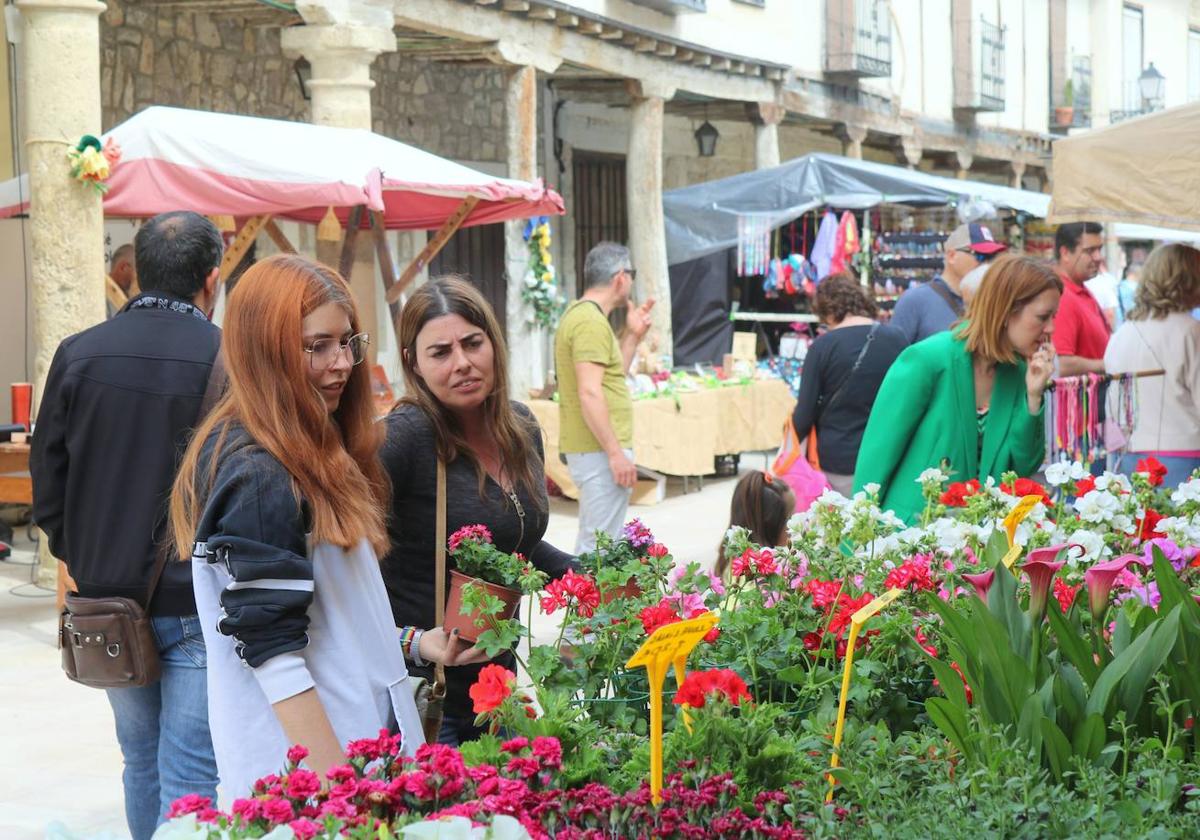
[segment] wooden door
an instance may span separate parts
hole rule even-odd
[[[461,274],[477,286],[493,309],[502,331],[506,331],[506,310],[507,280],[505,270],[505,227],[503,223],[461,228],[450,239],[443,248],[431,261],[428,276],[433,277],[443,274]]]
[[[583,267],[587,253],[595,245],[605,240],[626,245],[628,236],[628,220],[626,200],[626,165],[624,156],[602,154],[575,150],[573,154],[575,235],[576,275],[577,280],[576,297],[583,291]]]

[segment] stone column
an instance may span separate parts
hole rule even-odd
[[[755,169],[771,168],[780,164],[779,132],[778,127],[786,113],[785,107],[775,103],[748,103],[746,107],[748,117],[755,127]]]
[[[66,151],[85,134],[99,135],[101,128],[99,17],[106,7],[95,0],[21,0],[16,4],[24,19],[22,36],[27,166],[30,184],[31,298],[34,341],[35,406],[39,405],[49,367],[59,344],[65,338],[105,319],[103,228],[101,200],[95,191],[70,177]],[[57,561],[50,555],[45,538],[40,541],[39,580],[52,586],[57,573]]]
[[[846,157],[861,160],[863,156],[863,144],[868,134],[866,126],[845,123],[837,127],[836,136],[842,141],[842,154]]]
[[[1011,186],[1019,189],[1023,188],[1023,180],[1027,165],[1024,160],[1013,160],[1010,165],[1012,174]]]
[[[317,125],[372,130],[371,92],[375,85],[370,74],[371,65],[380,53],[396,49],[395,36],[390,26],[368,26],[355,23],[332,22],[287,28],[281,32],[281,45],[288,58],[305,57],[311,65],[312,75],[307,85],[311,98],[310,121]],[[372,238],[366,230],[360,230],[356,240],[355,257],[349,281],[357,303],[361,320],[370,334],[392,329],[390,318],[382,319],[376,304],[378,280]],[[372,342],[369,360],[374,361],[379,342]],[[324,254],[332,253],[333,248],[327,245]]]
[[[639,302],[650,297],[655,299],[652,330],[658,337],[658,354],[673,357],[673,342],[671,320],[671,301],[665,238],[665,222],[662,201],[663,165],[663,138],[665,101],[674,96],[674,88],[643,82],[629,82],[631,102],[629,145],[626,163],[626,181],[629,234],[628,241],[633,264],[638,273],[636,295]]]
[[[510,363],[509,368],[510,396],[523,401],[529,398],[529,389],[544,385],[545,377],[544,340],[543,331],[530,324],[531,309],[525,302],[522,295],[529,266],[529,250],[523,235],[527,220],[513,220],[505,223],[506,325]],[[507,177],[527,181],[537,178],[537,107],[537,69],[530,65],[508,67],[505,82],[505,126]]]
[[[973,163],[973,155],[970,151],[958,150],[955,153],[957,165],[955,176],[959,179],[968,179],[970,176],[970,170]]]
[[[896,154],[898,161],[909,169],[916,169],[923,155],[923,149],[921,143],[914,138],[902,138],[896,142]]]

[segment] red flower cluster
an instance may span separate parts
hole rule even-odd
[[[1095,477],[1089,475],[1075,482],[1075,493],[1076,497],[1081,497],[1095,489]]]
[[[812,595],[814,608],[826,609],[836,601],[843,588],[843,583],[839,581],[824,581],[814,578],[805,583],[806,590]]]
[[[669,552],[668,548],[664,545],[656,542],[651,545],[646,551],[647,555],[654,558],[659,559],[666,556]]]
[[[1055,578],[1053,585],[1053,594],[1058,601],[1063,613],[1067,613],[1074,601],[1080,585],[1071,586],[1066,583],[1060,578]]]
[[[758,549],[748,548],[738,557],[733,559],[730,568],[731,576],[736,577],[747,577],[753,574],[764,577],[778,573],[778,564],[771,549],[767,548]]]
[[[937,587],[931,576],[931,557],[927,555],[915,555],[890,571],[885,580],[885,587],[907,589],[914,591],[932,591]]]
[[[821,581],[813,578],[806,585],[807,591],[812,595],[814,607],[822,611],[827,619],[826,623],[803,637],[802,642],[805,648],[814,654],[820,649],[825,634],[830,633],[836,637],[835,656],[841,658],[846,654],[847,642],[843,637],[851,622],[853,614],[875,598],[871,593],[865,593],[857,598],[852,598],[845,590],[844,584],[840,581]],[[856,649],[865,644],[868,637],[876,635],[878,631],[868,631],[856,642]]]
[[[965,482],[952,482],[938,499],[940,503],[949,507],[966,507],[966,499],[977,494],[982,490],[978,479],[971,479]]]
[[[476,681],[469,689],[469,695],[473,702],[473,710],[476,715],[494,711],[512,694],[517,675],[500,665],[488,664],[482,668]]]
[[[733,705],[739,705],[743,699],[752,702],[752,698],[744,681],[731,669],[711,669],[702,671],[692,671],[687,674],[682,685],[680,685],[674,699],[675,705],[685,705],[692,708],[702,708],[705,704],[708,696],[713,695],[723,698]]]
[[[651,635],[661,627],[684,620],[669,600],[664,598],[658,604],[643,608],[638,615],[647,636]],[[720,629],[715,626],[704,635],[704,641],[710,643],[716,642],[720,635]],[[707,609],[694,609],[686,616],[689,620],[708,613]]]
[[[542,611],[547,614],[574,604],[577,614],[584,618],[591,618],[600,602],[600,594],[594,579],[588,575],[568,571],[563,577],[549,583],[546,588],[547,594],[540,601]]]
[[[1143,542],[1155,538],[1167,536],[1157,530],[1159,523],[1164,517],[1152,509],[1148,508],[1139,523],[1138,532],[1138,539]]]
[[[1162,485],[1168,470],[1164,465],[1155,458],[1151,456],[1137,461],[1135,471],[1139,473],[1146,473],[1150,486],[1157,487]]]
[[[1012,484],[1002,483],[1000,487],[1002,491],[1016,497],[1022,497],[1033,495],[1041,497],[1042,503],[1048,506],[1051,504],[1051,497],[1047,490],[1037,482],[1027,478],[1019,478]]]
[[[448,540],[448,548],[451,553],[455,552],[464,541],[471,541],[490,544],[494,541],[492,535],[487,527],[481,524],[474,524],[462,527],[453,533]]]

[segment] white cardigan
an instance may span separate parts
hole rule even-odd
[[[1163,369],[1166,376],[1143,377],[1136,380],[1137,418],[1129,448],[1131,452],[1200,451],[1200,323],[1187,312],[1177,312],[1160,319],[1126,321],[1111,338],[1104,357],[1106,370],[1111,374]]]
[[[252,669],[235,653],[235,639],[216,630],[221,611],[220,594],[232,581],[223,564],[193,560],[193,583],[206,646],[209,722],[220,779],[222,804],[248,795],[255,780],[283,769],[289,742],[271,705],[315,686],[339,742],[376,737],[381,727],[402,732],[404,754],[412,756],[424,741],[421,723],[407,679],[408,675],[376,555],[365,540],[349,552],[325,543],[313,547],[313,599],[309,608],[308,647],[277,656]],[[289,584],[294,582],[263,580],[260,585]]]

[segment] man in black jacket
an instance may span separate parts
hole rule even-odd
[[[47,533],[52,554],[64,560],[82,597],[124,596],[146,605],[157,552],[166,549],[167,505],[178,462],[195,427],[220,341],[220,330],[210,322],[222,252],[221,235],[209,220],[193,212],[168,212],[152,218],[139,230],[135,242],[137,272],[143,292],[128,302],[114,318],[63,340],[52,362],[38,414],[31,454],[35,521]],[[178,562],[172,551],[148,606],[162,665],[162,680],[150,686],[107,690],[123,755],[126,817],[134,840],[150,837],[172,801],[190,792],[215,797],[217,777],[208,725],[204,644],[193,594],[190,563]]]

